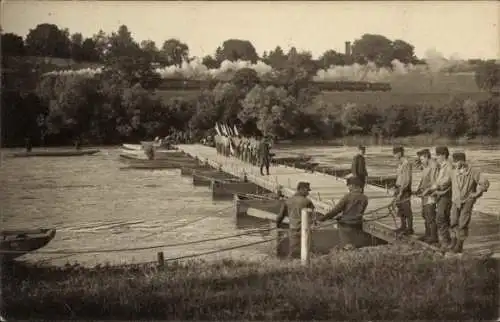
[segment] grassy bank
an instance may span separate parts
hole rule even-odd
[[[417,146],[426,147],[439,145],[462,146],[475,146],[496,145],[500,145],[500,138],[490,137],[460,138],[453,139],[434,135],[427,135],[395,138],[379,138],[372,136],[350,136],[339,138],[326,140],[316,139],[306,139],[286,140],[279,143],[280,146],[291,145],[315,145],[348,146],[367,145],[365,146],[396,145]]]
[[[498,274],[494,263],[478,259],[450,259],[429,253],[413,252],[400,246],[387,246],[348,252],[338,251],[327,257],[313,259],[311,268],[305,269],[298,264],[273,260],[264,263],[235,261],[174,263],[160,270],[152,267],[83,269],[79,267],[69,267],[59,270],[16,265],[2,275],[3,310],[7,319],[100,319],[104,318],[123,319],[155,319],[266,320],[329,319],[341,320],[390,319],[475,319],[496,317],[497,309]]]

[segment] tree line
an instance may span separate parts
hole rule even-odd
[[[388,137],[398,137],[426,133],[452,137],[499,134],[499,104],[496,95],[485,101],[476,102],[453,99],[444,106],[397,105],[393,106],[363,106],[352,104],[333,106],[315,112],[310,108],[320,91],[310,80],[314,72],[309,60],[299,53],[290,53],[280,63],[274,62],[274,76],[279,86],[267,85],[261,82],[255,70],[246,68],[236,71],[230,81],[218,84],[212,89],[201,90],[192,97],[175,97],[167,101],[158,98],[159,75],[155,73],[154,66],[160,59],[134,40],[126,26],[122,26],[115,32],[93,40],[99,61],[103,67],[103,72],[92,76],[72,75],[58,75],[51,77],[39,77],[42,73],[39,66],[22,66],[10,74],[2,74],[4,84],[10,85],[2,96],[2,136],[4,145],[21,145],[28,136],[37,144],[66,144],[77,138],[92,144],[111,144],[166,135],[172,131],[182,131],[197,139],[213,133],[215,121],[238,126],[243,134],[267,134],[281,138],[331,138],[352,135],[370,135]],[[43,24],[31,31],[21,45],[8,44],[7,48],[23,48],[25,54],[52,55],[71,55],[71,51],[57,47],[62,43],[71,49],[72,42],[62,41],[63,37],[76,38],[54,26]],[[250,42],[238,40],[223,44],[221,51],[231,59],[256,60],[257,56],[238,56],[240,51],[249,55],[255,51]],[[499,85],[498,65],[493,64],[477,73],[477,79],[491,90]],[[162,56],[164,64],[176,64],[176,57],[187,57],[186,47],[178,45],[171,56]],[[44,38],[52,33],[58,35],[53,43]],[[366,54],[367,59],[377,58],[380,65],[385,64],[384,59]],[[272,52],[264,56],[272,60],[278,57]],[[354,41],[353,52],[358,44]]]

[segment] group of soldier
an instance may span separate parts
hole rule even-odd
[[[442,146],[435,149],[436,159],[433,158],[429,149],[422,149],[417,152],[417,156],[422,169],[422,175],[416,190],[412,192],[412,165],[405,155],[404,147],[398,146],[393,148],[393,154],[398,162],[393,203],[400,221],[400,226],[396,229],[397,233],[408,235],[414,234],[413,225],[413,213],[411,203],[412,196],[420,197],[422,204],[422,214],[425,224],[425,234],[419,239],[423,241],[440,247],[443,252],[462,253],[464,242],[468,236],[468,231],[474,204],[489,189],[489,182],[478,169],[471,167],[466,161],[466,155],[462,152],[456,152],[451,155],[447,147]],[[327,213],[318,219],[319,222],[331,219],[337,220],[340,236],[348,240],[362,232],[363,215],[368,204],[368,198],[364,193],[364,189],[368,175],[364,156],[366,151],[365,147],[359,146],[357,155],[353,159],[351,176],[347,179],[348,193]],[[305,208],[315,209],[312,201],[307,197],[311,188],[309,182],[299,182],[294,196],[286,200],[277,219],[278,228],[285,216],[289,217],[290,236],[289,243],[289,257],[297,257],[300,253],[300,242],[301,210]]]
[[[227,157],[233,156],[243,161],[253,165],[260,165],[260,171],[262,175],[269,175],[269,169],[271,160],[270,145],[269,139],[262,136],[253,137],[237,136],[228,136],[216,135],[214,138],[216,149],[218,153]],[[263,172],[265,168],[266,173]]]

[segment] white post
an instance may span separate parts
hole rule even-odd
[[[310,261],[310,222],[312,211],[312,209],[304,208],[301,212],[301,261],[303,266],[308,266]]]

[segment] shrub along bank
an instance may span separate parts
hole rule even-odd
[[[498,267],[495,261],[473,258],[447,258],[430,253],[413,251],[403,246],[384,246],[350,251],[337,251],[327,256],[313,259],[310,268],[302,268],[299,263],[273,260],[262,262],[231,261],[173,263],[160,270],[152,267],[86,269],[77,267],[52,270],[45,268],[19,266],[3,273],[2,284],[4,299],[3,308],[6,318],[27,319],[137,319],[262,320],[288,320],[311,319],[360,320],[373,319],[382,320],[415,319],[444,320],[483,319],[496,317],[498,300]]]

